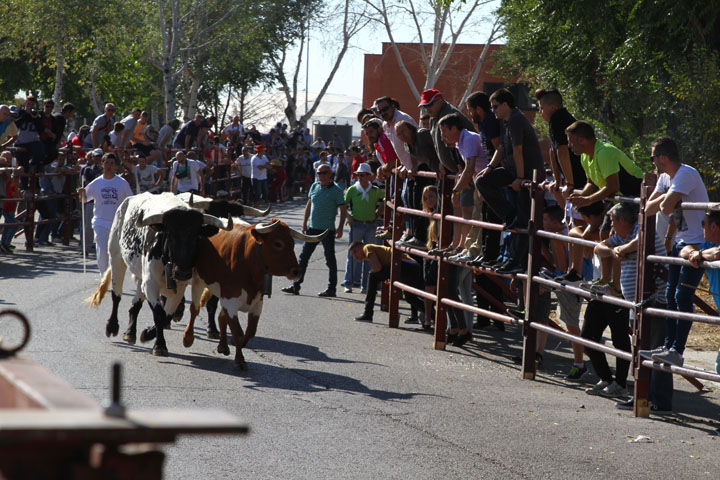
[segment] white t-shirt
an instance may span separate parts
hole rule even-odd
[[[115,213],[120,204],[126,198],[133,195],[129,183],[119,176],[115,176],[111,179],[106,179],[101,175],[86,186],[85,193],[87,201],[94,200],[94,215],[92,221],[92,227],[99,226],[107,228],[111,228]]]
[[[236,163],[241,172],[241,176],[248,178],[252,178],[252,162],[251,164],[252,157],[248,156],[246,159],[244,155],[241,155],[237,158]]]
[[[671,194],[676,192],[682,194],[682,202],[708,202],[709,199],[706,188],[699,173],[692,167],[682,164],[672,179],[667,173],[661,173],[654,192]],[[684,210],[678,206],[672,214],[677,228],[675,239],[677,243],[682,242],[686,244],[698,244],[704,242],[704,237],[702,229],[702,222],[705,212],[701,210]]]
[[[156,182],[155,175],[158,171],[158,167],[151,165],[146,165],[145,169],[140,169],[139,165],[134,165],[132,171],[134,175],[136,192],[138,193],[142,193],[147,191],[154,187]]]
[[[126,147],[133,135],[138,122],[138,120],[131,114],[124,118],[121,122],[125,126],[124,130],[120,134],[122,145],[118,145],[121,147]],[[126,136],[126,140],[123,143],[122,138]]]
[[[229,136],[237,135],[241,133],[242,133],[243,125],[240,123],[236,126],[231,123],[223,130],[223,133]]]
[[[254,155],[251,160],[252,168],[252,173],[251,178],[259,180],[267,180],[267,169],[261,169],[257,167],[261,166],[265,166],[269,164],[269,161],[267,157],[263,155],[262,156]]]
[[[186,165],[180,167],[178,161],[174,162],[171,173],[172,178],[177,177],[177,191],[180,193],[187,192],[200,189],[200,177],[199,172],[205,168],[206,168],[206,164],[200,161],[188,159],[186,159]]]
[[[404,120],[417,127],[416,121],[409,115],[395,108],[395,112],[391,122],[383,122],[383,128],[385,133],[390,140],[401,164],[405,167],[409,169],[412,167],[412,161],[410,155],[405,148],[405,144],[397,136],[395,132],[395,126],[399,121]]]

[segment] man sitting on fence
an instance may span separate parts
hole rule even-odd
[[[702,179],[697,170],[681,162],[678,146],[675,141],[668,137],[660,137],[654,141],[651,147],[651,156],[661,174],[646,207],[648,215],[654,215],[658,210],[667,215],[672,213],[677,230],[675,244],[669,253],[670,257],[677,257],[682,249],[689,245],[697,245],[704,241],[702,226],[704,215],[702,210],[683,210],[680,202],[708,202],[708,194]],[[670,265],[668,269],[668,277],[666,295],[669,309],[684,312],[694,312],[693,304],[694,290],[702,279],[703,269],[686,266]],[[662,349],[648,353],[654,360],[682,367],[684,361],[682,355],[693,322],[676,319],[668,319],[666,325],[666,338]]]
[[[371,269],[363,314],[354,319],[358,321],[372,322],[375,299],[379,288],[384,280],[389,279],[392,262],[392,248],[380,245],[368,245],[359,240],[351,243],[348,250],[358,262],[369,261],[371,265]],[[420,290],[424,289],[421,265],[408,255],[402,253],[400,277],[399,281]],[[406,299],[411,307],[411,316],[405,323],[418,323],[418,313],[424,309],[423,301],[417,296],[408,292],[404,292]]]

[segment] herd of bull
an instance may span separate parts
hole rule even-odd
[[[136,282],[136,290],[129,313],[129,325],[122,338],[133,345],[136,341],[137,315],[145,299],[152,309],[154,325],[141,331],[140,342],[155,339],[152,354],[158,356],[168,356],[168,351],[163,332],[182,300],[187,286],[191,285],[190,319],[183,335],[183,346],[190,347],[194,340],[194,322],[203,304],[211,297],[221,308],[218,316],[219,334],[218,352],[229,355],[226,331],[229,325],[236,350],[235,363],[240,368],[246,368],[242,349],[255,334],[263,303],[264,294],[269,293],[270,276],[284,276],[293,281],[300,276],[300,269],[294,250],[294,239],[306,242],[319,242],[327,232],[313,237],[297,231],[275,218],[262,224],[252,225],[240,219],[241,215],[266,216],[270,210],[262,211],[232,201],[207,199],[189,194],[175,195],[169,192],[158,195],[147,193],[127,198],[117,210],[110,234],[109,247],[110,266],[104,274],[100,284],[88,300],[91,308],[98,306],[110,288],[112,299],[112,312],[106,326],[106,336],[116,336],[119,330],[117,314],[125,275],[128,268]],[[243,332],[238,319],[238,312],[248,312],[247,328]]]

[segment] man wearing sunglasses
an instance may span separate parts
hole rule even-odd
[[[322,239],[322,243],[327,266],[329,270],[328,287],[317,295],[321,297],[335,297],[337,282],[337,264],[335,254],[335,238],[341,238],[347,213],[347,209],[342,189],[333,180],[331,166],[322,163],[316,170],[318,180],[310,187],[302,225],[302,232],[311,235],[318,235],[328,230],[328,234]],[[311,257],[318,243],[306,242],[303,247],[299,261],[301,271],[300,278],[287,287],[282,288],[282,292],[298,295]],[[339,208],[340,212],[340,219],[336,230],[334,223]]]

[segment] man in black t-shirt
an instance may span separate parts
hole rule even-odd
[[[529,220],[530,210],[530,197],[528,189],[521,187],[523,180],[531,180],[535,169],[543,169],[543,162],[536,133],[528,120],[516,106],[514,97],[510,91],[504,88],[496,91],[490,97],[491,109],[505,124],[505,133],[502,138],[502,148],[496,151],[487,168],[481,171],[476,181],[476,187],[494,213],[503,219],[503,228],[507,230],[517,228],[526,228]],[[497,273],[517,273],[523,271],[527,264],[528,242],[524,235],[514,235],[508,260],[497,269]],[[508,186],[517,196],[516,206],[508,201],[503,190]]]

